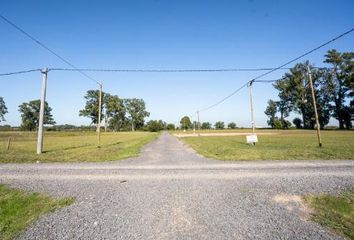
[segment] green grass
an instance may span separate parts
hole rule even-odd
[[[35,132],[0,132],[0,162],[10,162],[14,163],[31,162],[67,162],[90,161],[105,161],[122,159],[138,155],[142,146],[155,139],[159,135],[156,133],[142,132],[101,133],[101,147],[97,149],[97,136],[95,132],[44,132],[44,153],[40,155],[36,155],[36,150],[37,136]],[[6,150],[6,144],[9,136],[12,138],[10,150]]]
[[[320,224],[333,230],[337,233],[341,235],[350,239],[354,239],[354,189],[344,192],[339,196],[334,196],[326,194],[321,195],[317,196],[312,196],[312,195],[304,197],[305,201],[310,205],[314,212],[312,214],[312,219]]]
[[[325,160],[336,159],[354,159],[354,131],[322,131],[322,137],[323,147],[319,148],[317,142],[317,136],[315,131],[309,130],[281,130],[277,131],[263,130],[258,130],[257,133],[268,133],[272,132],[276,135],[258,135],[259,142],[254,146],[247,144],[245,136],[205,136],[180,138],[186,143],[196,150],[200,154],[207,157],[223,160],[310,160],[316,160],[321,159]],[[242,130],[240,132],[250,131]]]
[[[72,198],[54,199],[39,193],[27,193],[21,190],[13,189],[6,186],[0,184],[0,239],[5,240],[12,239],[16,236],[29,225],[37,219],[41,215],[50,212],[52,212],[59,208],[70,205],[74,201]]]

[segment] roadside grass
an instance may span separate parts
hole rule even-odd
[[[259,142],[254,146],[247,144],[245,136],[209,136],[189,137],[181,138],[181,140],[189,145],[200,154],[206,157],[223,160],[320,160],[343,159],[354,159],[354,131],[322,131],[323,148],[318,147],[316,132],[311,130],[257,130]],[[261,135],[261,133],[274,133],[274,135]],[[239,132],[245,132],[245,129]]]
[[[13,163],[32,162],[40,161],[41,162],[96,162],[122,159],[130,157],[137,156],[144,145],[155,139],[158,135],[157,133],[143,132],[136,132],[102,133],[101,138],[101,144],[99,149],[97,146],[97,136],[95,132],[44,132],[44,153],[40,155],[36,155],[36,149],[37,137],[36,132],[0,132],[0,162],[4,163],[9,162]],[[10,150],[6,150],[7,139],[11,136],[11,141]]]
[[[0,184],[0,239],[7,240],[15,238],[19,233],[36,220],[37,220],[39,216],[49,212],[53,212],[57,209],[67,206],[73,203],[75,201],[71,198],[53,199],[43,194],[37,193],[27,193],[24,191],[10,188],[4,185]]]
[[[316,196],[310,195],[304,197],[305,201],[310,205],[313,210],[312,216],[312,220],[313,220],[321,225],[329,228],[333,230],[338,234],[350,239],[354,239],[354,188],[345,192],[338,196],[334,196],[326,194]]]

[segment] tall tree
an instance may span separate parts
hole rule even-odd
[[[123,128],[127,121],[126,116],[126,109],[124,104],[124,100],[119,98],[117,95],[111,95],[107,93],[106,93],[104,97],[105,114],[106,124],[110,123],[109,124],[110,128],[111,128],[116,131],[120,131]]]
[[[19,107],[19,112],[21,113],[21,117],[22,121],[21,128],[23,130],[27,130],[32,131],[38,128],[39,122],[40,104],[40,100],[34,100],[27,103],[22,103]],[[55,124],[55,122],[51,113],[52,109],[53,108],[50,108],[47,102],[45,102],[44,115],[43,123],[46,124],[51,124],[49,125]]]
[[[139,99],[133,98],[131,99],[126,99],[124,100],[126,109],[129,114],[128,118],[131,124],[132,130],[133,132],[136,129],[143,127],[144,125],[145,118],[149,116],[150,114],[146,109],[145,103],[143,99]]]
[[[99,90],[88,90],[85,96],[84,97],[86,100],[85,108],[79,111],[79,116],[82,116],[91,118],[91,124],[98,124],[99,103]],[[103,119],[103,111],[102,111],[104,103],[101,106],[101,119]],[[106,93],[102,92],[102,101],[104,98],[105,94]]]
[[[310,63],[306,62],[304,63],[296,64],[295,67],[291,68],[289,72],[284,75],[283,78],[275,83],[274,86],[279,92],[279,97],[284,105],[288,107],[289,110],[292,109],[301,114],[304,128],[311,129],[315,127],[314,109],[312,103],[312,98],[311,91],[310,87],[308,83],[308,76],[307,67]],[[330,116],[330,104],[329,100],[326,96],[322,94],[323,89],[322,88],[323,73],[321,70],[313,68],[310,66],[317,103],[317,106],[320,118],[320,124],[322,128],[328,123]]]
[[[8,113],[7,106],[6,108],[5,101],[4,102],[3,97],[0,97],[0,122],[3,121],[5,121],[4,115],[7,113]]]
[[[338,52],[334,49],[329,50],[325,56],[326,58],[324,62],[330,64],[333,69],[326,75],[327,79],[327,88],[328,92],[333,99],[334,105],[334,112],[333,116],[338,120],[340,129],[344,129],[345,124],[347,128],[351,127],[351,117],[350,108],[345,105],[345,101],[347,97],[352,95],[353,87],[354,83],[354,52],[346,52],[342,53]]]
[[[272,127],[273,129],[275,126],[274,121],[275,121],[277,110],[277,103],[274,101],[270,99],[269,101],[268,99],[268,105],[264,113],[268,116],[269,120],[267,120],[268,125]]]
[[[181,127],[181,129],[185,130],[190,129],[193,127],[192,124],[192,123],[189,117],[188,116],[184,116],[180,121]]]

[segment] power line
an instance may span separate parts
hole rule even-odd
[[[351,29],[324,43],[320,45],[289,61],[283,64],[278,67],[272,69],[267,72],[260,75],[254,78],[246,83],[224,98],[218,102],[208,107],[201,110],[199,111],[205,111],[210,109],[220,104],[238,92],[243,88],[250,85],[257,80],[271,73],[284,68],[286,66],[304,57],[333,42],[353,32],[354,28]],[[267,80],[260,80],[257,82],[264,82],[269,81]],[[273,80],[268,80],[270,81],[268,82],[273,82]],[[274,82],[276,81],[275,79]]]
[[[67,60],[59,55],[37,39],[31,35],[14,23],[2,15],[0,13],[0,18],[1,18],[10,25],[19,31],[37,44],[49,52],[54,55],[58,58],[65,63],[70,66],[77,71],[87,78],[93,81],[98,84],[100,84],[99,82],[90,76],[85,73],[81,71],[71,63]]]
[[[280,80],[281,79],[278,79],[274,80],[255,80],[252,82],[266,83],[270,83],[275,82]]]
[[[79,70],[85,72],[123,72],[154,73],[169,73],[190,72],[240,72],[267,71],[274,69],[272,68],[224,68],[216,69],[218,68],[204,69],[108,69],[86,68],[74,69],[64,68],[50,68],[51,71],[74,71]],[[288,70],[291,68],[284,68],[282,69]]]
[[[48,71],[77,71],[79,70],[83,72],[87,71],[96,72],[121,72],[136,73],[134,72],[140,73],[138,72],[145,73],[167,73],[200,72],[233,72],[246,71],[250,72],[255,71],[264,71],[269,70],[274,68],[232,68],[226,69],[228,68],[223,68],[217,69],[219,68],[203,69],[106,69],[84,68],[77,69],[63,68],[49,68]],[[31,70],[25,70],[16,72],[4,73],[0,73],[0,76],[12,75],[21,74],[27,73],[35,71],[41,71],[41,69],[35,69]],[[331,69],[333,68],[325,67],[314,67],[312,68],[323,69]],[[255,82],[268,82],[269,80],[260,80]],[[291,68],[280,68],[283,69],[289,70]],[[270,80],[271,81],[277,81],[275,80]]]
[[[34,69],[30,70],[26,70],[14,72],[4,73],[0,73],[0,76],[4,76],[15,75],[28,73],[37,71],[41,71],[41,69]]]
[[[259,79],[263,77],[288,65],[312,53],[329,44],[349,34],[354,31],[354,28],[351,29],[328,41],[318,46],[291,60],[283,64],[278,67],[271,70],[252,79],[252,81],[255,80]]]
[[[208,107],[204,108],[198,111],[201,112],[206,111],[222,103],[237,93],[242,89],[248,85],[248,82],[246,83],[227,96],[222,99],[214,104],[213,104]]]

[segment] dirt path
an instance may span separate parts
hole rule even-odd
[[[354,161],[273,161],[251,162],[226,162],[206,159],[197,155],[174,137],[165,133],[155,141],[149,144],[144,148],[140,157],[120,161],[100,163],[30,164],[0,164],[0,182],[25,189],[43,192],[56,196],[73,196],[77,201],[69,207],[43,217],[21,235],[21,239],[338,239],[340,238],[307,219],[307,210],[301,201],[301,194],[328,192],[335,193],[343,189],[354,185]]]

